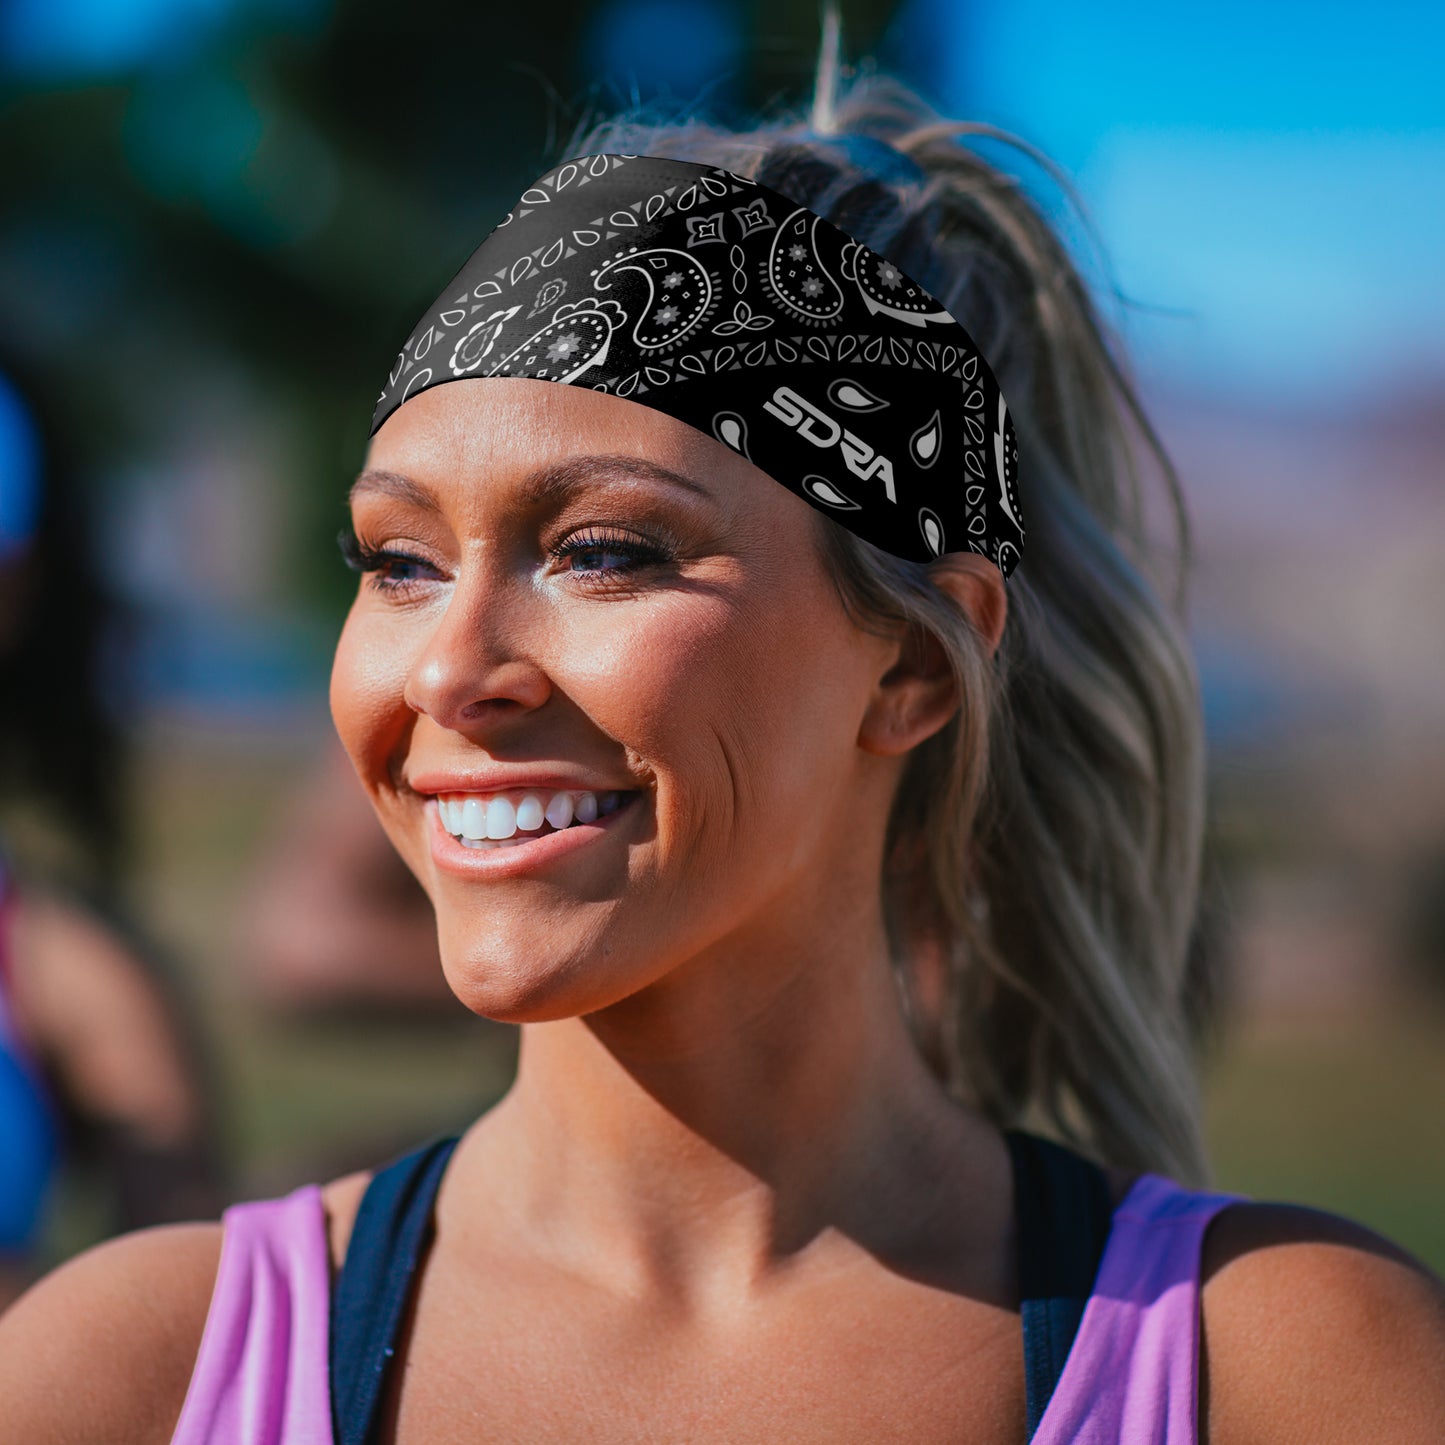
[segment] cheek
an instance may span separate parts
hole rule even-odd
[[[631,747],[658,776],[658,806],[704,850],[741,831],[786,829],[816,812],[820,785],[837,786],[857,726],[858,683],[839,662],[838,642],[817,610],[759,596],[749,604],[734,596],[712,600],[695,595],[668,599],[655,613],[624,631],[579,647],[572,655],[588,659],[585,677],[577,679],[579,697],[585,689],[596,704],[584,704],[598,724]]]
[[[733,598],[710,598],[693,595],[666,597],[622,628],[611,627],[592,636],[574,638],[567,649],[568,671],[580,699],[597,724],[636,751],[646,763],[683,776],[696,787],[707,778],[707,755],[715,749],[715,735],[727,709],[746,705],[742,695],[750,685],[747,660],[756,647],[755,632]]]
[[[337,645],[329,685],[330,709],[337,734],[361,776],[369,781],[377,777],[406,723],[408,712],[403,698],[407,669],[405,639],[392,637],[359,607],[354,606],[346,621]]]

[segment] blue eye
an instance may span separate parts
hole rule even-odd
[[[634,538],[587,531],[574,534],[548,550],[548,555],[558,560],[583,559],[567,570],[569,574],[586,580],[585,585],[596,586],[629,576],[643,568],[672,560],[671,554],[660,546]],[[347,566],[361,574],[375,574],[372,586],[380,591],[400,594],[426,579],[415,574],[418,569],[436,569],[424,559],[399,551],[367,547],[348,527],[338,533],[337,542]],[[615,565],[602,565],[602,559],[611,559]]]
[[[378,555],[377,576],[377,586],[400,587],[418,578],[398,574],[396,569],[419,568],[429,565],[399,553],[383,552]]]
[[[421,579],[411,575],[396,576],[396,569],[431,568],[431,564],[420,558],[396,551],[372,549],[360,541],[350,529],[342,529],[337,538],[342,555],[348,567],[361,574],[376,574],[372,585],[379,590],[389,592],[400,592],[408,589]]]
[[[593,568],[573,566],[569,571],[574,575],[602,580],[629,575],[645,566],[670,561],[669,554],[655,545],[632,538],[585,531],[571,536],[549,550],[549,555],[557,559],[610,557],[627,559],[620,565]]]

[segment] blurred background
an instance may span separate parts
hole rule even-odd
[[[723,117],[807,99],[820,30],[816,0],[562,0],[518,8],[438,0],[403,14],[377,0],[0,0],[0,523],[12,555],[41,530],[93,558],[93,707],[78,708],[77,657],[42,586],[0,588],[0,611],[41,617],[0,703],[30,740],[6,745],[0,831],[17,878],[46,879],[118,938],[158,999],[175,1055],[167,1139],[205,1135],[211,1153],[191,1171],[222,1201],[325,1178],[467,1121],[507,1086],[516,1046],[511,1031],[470,1017],[444,993],[421,891],[390,866],[378,826],[332,745],[325,690],[332,648],[355,584],[333,542],[385,370],[417,315],[589,110],[653,96]],[[1193,13],[1130,0],[1100,9],[1047,0],[843,0],[845,62],[896,70],[946,113],[1003,126],[1059,162],[1088,206],[1092,235],[1041,166],[1017,174],[1066,233],[1130,351],[1146,402],[1181,472],[1197,532],[1190,622],[1203,678],[1211,751],[1211,907],[1200,936],[1226,969],[1225,1013],[1208,1052],[1209,1121],[1219,1186],[1337,1209],[1378,1228],[1445,1273],[1445,274],[1438,240],[1445,225],[1445,11],[1422,3],[1372,6],[1225,1]],[[56,1173],[38,1249],[54,1261],[129,1217],[100,1202],[104,1171],[73,1164]],[[346,871],[374,878],[375,921],[324,906]],[[44,765],[65,783],[31,787]]]

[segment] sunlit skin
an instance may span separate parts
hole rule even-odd
[[[816,559],[810,506],[714,440],[639,404],[548,381],[449,381],[405,402],[375,436],[352,503],[367,568],[338,648],[330,698],[339,735],[388,836],[434,903],[444,975],[467,1008],[523,1024],[519,1074],[509,1094],[466,1132],[446,1172],[381,1412],[381,1442],[572,1441],[1006,1442],[1025,1438],[1025,1395],[1010,1169],[998,1131],[942,1094],[908,1037],[886,959],[880,899],[886,812],[909,752],[965,705],[926,634],[868,635],[849,622]],[[1201,1251],[1200,1445],[1438,1441],[1445,1412],[1445,1290],[1389,1242],[1353,1222],[1298,1206],[1249,1202],[1218,1215]],[[170,1441],[190,1382],[217,1276],[224,1228],[214,1221],[141,1231],[98,1246],[57,1269],[0,1318],[3,1439]],[[590,835],[562,833],[547,861],[482,873],[433,826],[435,804],[410,782],[484,767],[545,769],[581,786],[637,790],[637,801]],[[929,565],[993,649],[1005,625],[1003,585],[991,562],[964,552]],[[321,1188],[333,1268],[341,1265],[368,1173]],[[665,553],[625,570],[627,541]],[[583,484],[568,497],[537,483],[569,475]],[[1106,1170],[1116,1205],[1134,1176]]]
[[[575,386],[514,380],[448,382],[407,401],[376,434],[352,498],[352,525],[364,548],[408,555],[364,576],[337,650],[330,697],[337,731],[391,839],[436,906],[442,964],[455,993],[474,1012],[525,1024],[516,1087],[463,1138],[439,1199],[440,1252],[475,1219],[504,1219],[527,1248],[594,1286],[671,1301],[689,1317],[718,1320],[843,1269],[870,1300],[888,1266],[997,1307],[1009,1303],[1007,1158],[997,1132],[945,1099],[908,1036],[887,961],[881,898],[885,820],[909,750],[946,723],[959,702],[940,651],[914,634],[869,635],[848,619],[818,559],[809,505],[720,443],[655,410]],[[484,761],[567,770],[643,796],[612,834],[530,874],[477,882],[436,866],[428,801],[407,780]],[[1004,623],[1003,584],[991,562],[961,553],[933,566],[994,646]],[[695,492],[616,466],[595,473],[564,500],[527,501],[528,477],[586,456],[634,457],[693,481]],[[625,571],[616,541],[663,545],[665,558]],[[608,539],[592,551],[556,560],[549,550],[578,533]],[[465,1277],[461,1257],[439,1279]]]

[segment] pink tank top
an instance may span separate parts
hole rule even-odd
[[[181,1445],[332,1445],[328,1371],[330,1265],[327,1226],[319,1187],[310,1184],[281,1199],[235,1205],[225,1211],[222,1248],[210,1307],[190,1384],[172,1440]]]
[[[1206,1227],[1218,1212],[1241,1196],[1189,1190],[1159,1175],[1140,1175],[1115,1211],[1093,1292],[1032,1445],[1188,1445],[1196,1443],[1201,1245]],[[281,1199],[236,1205],[226,1211],[218,1274],[199,1352],[172,1445],[333,1445],[328,1372],[329,1250],[320,1190],[310,1184]]]

